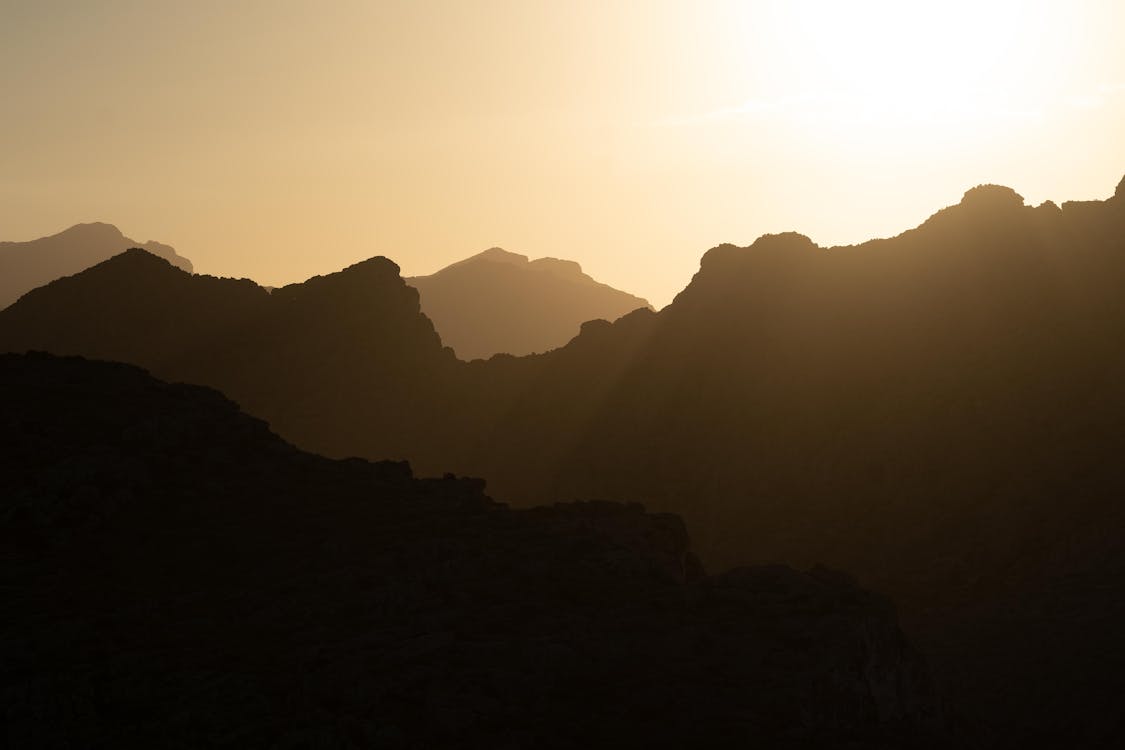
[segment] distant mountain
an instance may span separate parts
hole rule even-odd
[[[921,661],[903,639],[890,604],[830,570],[756,566],[707,577],[694,559],[680,520],[613,503],[582,503],[515,512],[488,499],[477,479],[417,480],[405,464],[329,460],[297,451],[213,390],[161,382],[130,366],[41,355],[0,355],[0,394],[16,394],[0,413],[0,571],[5,603],[0,689],[5,742],[12,747],[550,747],[621,747],[934,748],[942,737],[941,715]]]
[[[614,289],[591,278],[573,261],[545,258],[535,260],[497,248],[491,249],[449,266],[431,275],[407,278],[406,282],[420,291],[423,312],[432,320],[444,343],[452,348],[461,359],[487,358],[498,353],[521,355],[545,351],[562,346],[577,334],[583,322],[596,319],[614,320],[633,310],[650,306],[644,299]]]
[[[141,244],[125,236],[115,226],[103,223],[88,223],[76,225],[57,234],[26,242],[0,242],[0,309],[5,308],[25,293],[58,278],[79,272],[133,247],[140,247],[189,273],[193,270],[191,262],[177,254],[172,247],[153,241]]]

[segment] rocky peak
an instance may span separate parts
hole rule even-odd
[[[1025,200],[1021,195],[1011,188],[993,184],[983,184],[970,189],[963,196],[959,206],[963,208],[975,211],[989,211],[1020,208],[1025,206]]]

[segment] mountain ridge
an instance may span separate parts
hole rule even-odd
[[[1074,723],[1097,728],[1089,743],[1108,743],[1120,728],[1104,718],[1125,660],[1118,636],[1125,610],[1115,582],[1125,571],[1125,511],[1116,500],[1125,492],[1119,456],[1125,449],[1125,349],[1125,204],[1119,193],[1104,201],[1029,206],[1011,189],[984,186],[900,235],[847,247],[821,248],[799,233],[765,236],[749,246],[721,245],[705,253],[698,272],[670,306],[582,324],[570,343],[541,354],[458,361],[421,312],[419,294],[385,268],[366,293],[316,295],[302,314],[286,318],[284,305],[271,309],[236,342],[172,325],[150,335],[160,342],[175,336],[211,368],[193,371],[194,358],[159,374],[216,386],[298,445],[332,457],[408,458],[422,476],[444,472],[487,478],[492,496],[519,506],[591,498],[637,503],[685,517],[701,556],[711,568],[782,561],[803,569],[820,562],[847,571],[897,600],[910,636],[923,647],[947,693],[1005,748],[1049,736],[1063,742]],[[122,336],[168,308],[162,297],[119,299],[118,281],[92,271],[53,284],[0,313],[0,347],[117,357],[147,365],[152,351]],[[208,279],[180,275],[193,290],[181,307],[206,307]]]
[[[74,225],[58,233],[25,242],[0,241],[0,309],[7,307],[27,292],[60,277],[77,273],[132,247],[139,247],[165,259],[189,273],[194,270],[190,261],[178,255],[172,247],[156,241],[140,243],[127,237],[114,225],[102,222],[92,222]]]

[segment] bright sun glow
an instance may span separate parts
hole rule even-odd
[[[1035,95],[1043,93],[1052,73],[1043,41],[1048,28],[1048,3],[1034,0],[946,0],[937,3],[912,0],[859,0],[839,1],[785,0],[774,5],[781,26],[793,40],[792,52],[786,53],[796,93],[787,103],[792,108],[812,109],[837,121],[897,125],[912,121],[927,122],[1006,117],[1035,116]]]

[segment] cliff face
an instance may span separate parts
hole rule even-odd
[[[427,276],[409,278],[406,282],[420,291],[422,310],[434,323],[444,342],[463,360],[487,358],[495,354],[523,355],[550,350],[564,345],[577,334],[583,322],[596,319],[614,320],[636,309],[649,307],[647,301],[598,282],[583,272],[579,263],[552,258],[530,260],[525,256],[493,248]]]
[[[899,747],[938,742],[939,715],[921,663],[904,641],[887,601],[822,568],[803,573],[779,566],[739,569],[712,578],[702,574],[679,519],[613,503],[584,503],[514,511],[489,500],[476,479],[417,480],[405,464],[329,460],[295,450],[213,390],[159,382],[134,367],[41,355],[0,355],[0,393],[17,394],[1,413],[0,523],[5,552],[0,567],[6,597],[1,682],[6,737],[13,746],[180,744],[426,746],[724,745],[757,741],[772,747]]]
[[[0,309],[7,307],[25,293],[58,278],[79,272],[133,247],[140,247],[189,273],[193,270],[191,262],[178,255],[172,247],[153,241],[141,244],[123,235],[115,226],[103,223],[78,224],[60,233],[28,242],[0,242]]]

